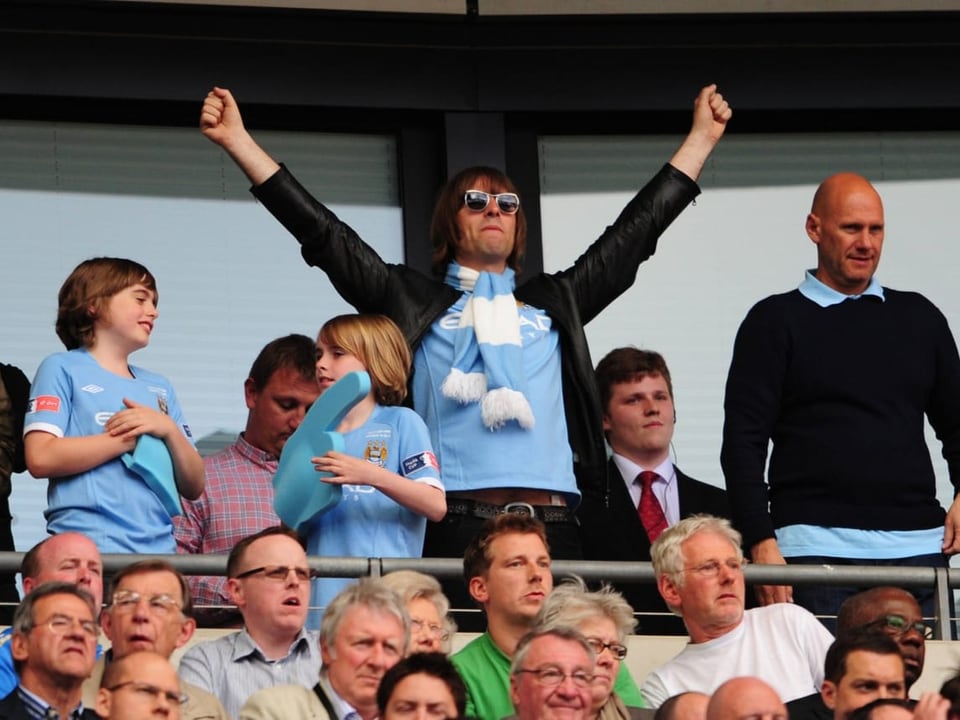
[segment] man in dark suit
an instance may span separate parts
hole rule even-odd
[[[608,464],[607,493],[605,498],[585,498],[579,512],[585,558],[595,560],[650,561],[650,545],[663,530],[691,514],[704,513],[729,518],[730,510],[724,490],[693,479],[682,473],[670,460],[670,446],[676,421],[672,383],[668,367],[660,353],[626,347],[613,350],[602,359],[595,370],[604,411],[603,427],[613,454]],[[615,583],[637,613],[665,613],[667,609],[654,583]],[[641,614],[637,632],[645,634],[686,634],[682,621],[674,616]]]
[[[38,586],[27,595],[15,611],[11,650],[19,678],[19,685],[0,702],[0,720],[85,720],[98,718],[94,711],[82,707],[82,684],[93,668],[99,627],[96,623],[93,597],[73,583],[52,582]]]

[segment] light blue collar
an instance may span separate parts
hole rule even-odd
[[[805,271],[805,278],[798,288],[800,293],[813,302],[824,308],[839,304],[848,298],[857,299],[866,296],[878,297],[881,301],[885,300],[883,289],[874,276],[865,291],[861,294],[849,295],[844,294],[826,285],[814,276],[815,268]]]

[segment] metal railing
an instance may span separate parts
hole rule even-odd
[[[935,616],[934,639],[951,640],[951,591],[960,587],[960,569],[926,567],[802,565],[749,565],[744,568],[747,584],[822,585],[846,585],[862,587],[889,585],[907,588],[935,588]],[[309,567],[319,577],[345,577],[378,576],[401,569],[415,570],[442,578],[459,578],[462,574],[462,561],[457,558],[357,558],[312,556],[308,558]],[[551,565],[556,579],[576,574],[588,581],[607,581],[614,585],[626,582],[655,583],[656,579],[651,562],[573,561],[556,560]],[[107,554],[103,556],[104,570],[108,575],[135,561],[149,559],[166,559],[185,575],[225,575],[227,555],[151,555]],[[20,552],[0,552],[0,572],[17,572],[23,556]]]

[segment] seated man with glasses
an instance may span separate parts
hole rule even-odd
[[[816,617],[799,606],[783,603],[745,610],[744,560],[740,535],[727,520],[707,515],[697,515],[685,519],[662,533],[650,550],[660,592],[668,607],[682,618],[691,640],[679,655],[650,673],[640,690],[650,706],[657,707],[672,695],[688,690],[712,694],[724,681],[740,676],[754,676],[770,684],[785,702],[803,697],[820,688],[824,677],[824,658],[833,638]]]
[[[925,641],[933,636],[932,628],[924,623],[920,606],[913,594],[901,588],[886,586],[874,588],[849,597],[840,607],[836,621],[836,639],[842,641],[854,636],[873,634],[884,634],[892,638],[896,643],[904,662],[905,674],[905,685],[908,693],[923,671],[925,655]],[[791,720],[832,720],[833,712],[824,703],[820,692],[816,692],[787,704]]]
[[[281,684],[293,684],[311,688],[316,682],[321,663],[317,632],[305,630],[310,594],[310,573],[304,548],[296,534],[280,526],[275,526],[246,537],[233,548],[227,560],[227,590],[243,617],[244,629],[215,640],[196,644],[182,656],[179,667],[181,677],[204,688],[218,697],[231,717],[237,717],[246,700],[259,690]]]
[[[530,632],[519,641],[510,670],[510,694],[518,720],[538,720],[561,716],[569,720],[585,720],[590,717],[595,658],[592,647],[578,631],[568,628],[557,627]]]
[[[19,678],[18,686],[0,702],[0,718],[18,720],[32,718],[83,720],[95,720],[98,716],[82,704],[82,687],[84,680],[90,673],[95,661],[95,650],[99,633],[92,596],[72,583],[50,582],[37,587],[27,594],[14,613],[11,653]]]
[[[107,597],[108,606],[104,609],[101,619],[104,633],[111,641],[112,647],[96,664],[90,677],[83,685],[84,704],[92,707],[97,703],[101,689],[107,681],[101,680],[114,663],[140,651],[150,651],[167,659],[193,637],[196,627],[187,580],[168,562],[161,560],[144,560],[125,566],[113,577]],[[186,701],[177,711],[184,720],[227,720],[228,715],[216,697],[204,689],[182,680],[179,685]]]
[[[152,717],[165,717],[169,720],[179,720],[185,716],[181,709],[188,699],[181,691],[181,683],[174,668],[167,658],[158,653],[150,651],[137,651],[110,663],[103,674],[95,705],[97,714],[105,720],[135,720]]]
[[[933,629],[925,623],[919,603],[912,593],[901,588],[886,586],[871,589],[850,597],[842,604],[837,617],[837,636],[868,632],[879,632],[889,635],[897,644],[904,660],[906,685],[908,692],[923,672],[925,656],[925,641],[933,637]]]

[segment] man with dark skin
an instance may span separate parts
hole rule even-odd
[[[838,614],[838,636],[871,631],[885,633],[896,641],[905,664],[905,681],[908,692],[923,672],[925,654],[925,640],[931,636],[931,628],[925,625],[919,604],[910,592],[898,587],[884,586],[868,590],[851,597],[842,605]]]

